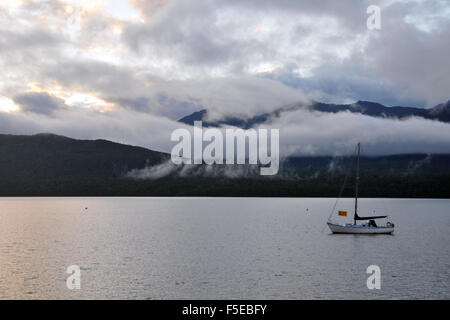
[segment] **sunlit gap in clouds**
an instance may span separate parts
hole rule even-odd
[[[112,16],[118,19],[123,20],[135,20],[137,21],[141,19],[139,13],[128,1],[118,0],[65,0],[66,3],[75,7],[78,7],[88,12],[103,10],[110,14]]]
[[[6,112],[10,113],[11,112],[15,112],[20,111],[20,108],[10,99],[6,97],[2,96],[0,96],[0,112]]]
[[[29,85],[29,92],[46,93],[50,95],[64,100],[64,102],[67,106],[75,108],[88,108],[93,109],[100,112],[110,111],[114,111],[115,104],[108,102],[97,96],[96,92],[86,92],[82,91],[80,87],[74,86],[71,88],[67,88],[63,86],[56,81],[52,81],[51,86],[47,87],[38,82],[34,82]],[[11,110],[14,111],[18,110],[18,108]]]

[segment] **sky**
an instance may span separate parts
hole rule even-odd
[[[408,106],[430,108],[450,99],[450,0],[378,0],[365,1],[343,0],[304,1],[296,0],[195,0],[1,0],[0,5],[0,133],[25,134],[48,132],[86,139],[101,138],[170,152],[170,131],[183,126],[175,120],[196,111],[206,108],[219,117],[230,114],[238,114],[244,117],[271,111],[289,103],[307,102],[312,99],[324,102],[349,103],[359,100],[370,100],[390,106]],[[300,110],[287,118],[279,118],[271,125],[283,128],[280,138],[285,154],[332,154],[352,150],[356,140],[362,140],[370,153],[428,152],[449,152],[450,125],[422,119],[398,121],[345,113],[336,115],[321,114]],[[374,4],[381,8],[381,30],[367,29],[367,7]]]

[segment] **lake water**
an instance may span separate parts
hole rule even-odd
[[[360,199],[361,215],[389,213],[396,226],[395,235],[332,235],[324,226],[336,199],[283,198],[0,198],[0,299],[7,299],[297,299],[408,299],[450,299],[450,200],[382,199]],[[66,288],[67,268],[70,264],[81,267],[81,290],[70,290]],[[365,284],[369,275],[365,272],[369,265],[378,265],[381,270],[381,290],[369,290]],[[352,211],[353,199],[342,199],[337,208]]]

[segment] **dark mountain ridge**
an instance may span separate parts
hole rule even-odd
[[[106,178],[111,177],[118,177],[134,168],[143,168],[149,163],[158,163],[168,158],[168,155],[143,148],[125,145],[101,139],[95,140],[79,140],[52,134],[44,133],[30,136],[14,135],[0,135],[0,179],[13,178],[21,180],[65,178],[74,178],[86,176],[93,176]]]
[[[142,169],[165,163],[169,160],[169,155],[139,147],[120,144],[105,140],[78,140],[51,134],[41,134],[30,136],[0,135],[0,196],[225,196],[336,197],[346,174],[353,172],[355,156],[334,157],[330,156],[316,157],[292,157],[281,162],[279,175],[273,176],[261,176],[257,174],[238,175],[232,178],[224,175],[211,176],[199,174],[182,175],[169,174],[157,179],[133,179],[126,174],[134,169]],[[361,158],[361,197],[419,197],[450,198],[450,155],[410,154]],[[354,177],[350,174],[348,183],[343,196],[352,196]]]

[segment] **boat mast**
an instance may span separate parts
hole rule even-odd
[[[358,141],[357,150],[358,148],[357,163],[356,177],[355,188],[355,207],[354,220],[354,224],[356,224],[357,209],[358,193],[359,180],[360,164],[360,144]]]

